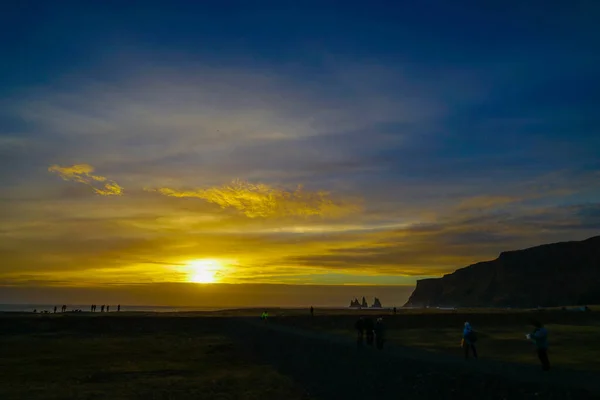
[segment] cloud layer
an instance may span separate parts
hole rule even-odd
[[[87,164],[77,164],[72,166],[62,167],[58,165],[53,165],[48,168],[49,172],[58,174],[63,180],[79,182],[90,186],[96,194],[105,196],[114,195],[121,195],[123,192],[123,188],[113,181],[109,180],[105,177],[92,174],[95,170],[94,167]],[[99,183],[103,186],[100,188],[96,186]]]
[[[361,207],[355,203],[334,200],[328,192],[321,191],[317,192],[306,192],[300,185],[296,190],[292,191],[277,189],[265,184],[253,184],[240,180],[234,180],[231,184],[205,189],[200,189],[188,191],[179,191],[168,188],[161,188],[156,191],[166,196],[185,198],[199,198],[218,205],[222,208],[234,208],[250,218],[263,217],[261,218],[290,216],[309,217],[313,216],[326,217],[341,217],[353,213],[357,213]]]
[[[223,283],[357,284],[412,285],[418,278],[436,276],[474,262],[496,257],[501,251],[561,240],[583,239],[600,232],[600,199],[597,126],[584,106],[548,96],[542,90],[564,80],[563,70],[539,74],[536,66],[500,63],[437,66],[410,62],[395,65],[336,57],[316,72],[280,64],[210,67],[193,59],[170,62],[168,53],[161,60],[116,60],[109,75],[66,76],[49,86],[30,85],[16,92],[1,109],[0,154],[0,279],[15,285],[95,286],[181,282],[187,278],[181,267],[196,259],[209,258],[223,261]],[[76,184],[59,183],[49,172]]]

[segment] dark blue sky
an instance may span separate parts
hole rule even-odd
[[[77,275],[81,259],[95,258],[101,264],[118,253],[123,261],[115,267],[139,272],[135,259],[182,263],[171,242],[171,235],[187,246],[186,257],[228,257],[239,261],[237,272],[224,281],[333,283],[412,283],[417,276],[433,276],[505,250],[555,240],[580,239],[600,232],[600,1],[440,1],[412,2],[249,2],[132,2],[13,2],[0,12],[0,200],[9,212],[0,217],[5,238],[1,253],[13,260],[13,267],[1,272],[6,279],[44,279],[44,272],[66,269]],[[72,252],[65,242],[79,222],[83,224],[81,251]],[[32,262],[27,249],[39,248],[38,261]],[[304,185],[305,195],[293,194],[297,185]],[[205,239],[213,243],[210,251],[200,245]],[[14,271],[30,268],[27,277]]]

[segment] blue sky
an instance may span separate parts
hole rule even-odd
[[[220,259],[224,265],[222,281],[239,283],[412,284],[419,277],[436,276],[482,259],[493,258],[501,251],[551,241],[587,238],[600,232],[600,52],[600,2],[497,1],[341,2],[62,2],[20,2],[4,7],[1,19],[0,108],[0,200],[3,204],[0,253],[11,264],[0,268],[0,278],[9,284],[89,284],[185,280],[173,267],[192,259]]]

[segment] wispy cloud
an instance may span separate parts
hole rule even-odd
[[[312,192],[305,190],[300,185],[294,190],[279,189],[265,184],[255,184],[241,180],[234,180],[232,183],[217,187],[184,191],[180,191],[169,188],[158,188],[158,192],[166,196],[177,197],[198,198],[218,205],[222,208],[234,208],[250,218],[262,218],[292,216],[308,217],[312,216],[327,217],[339,217],[358,212],[361,207],[357,201],[345,201],[333,198],[330,193],[324,191]]]
[[[59,175],[63,180],[79,182],[90,186],[96,194],[105,196],[114,195],[121,195],[123,192],[123,188],[117,183],[102,176],[92,174],[96,170],[91,165],[85,164],[78,164],[70,166],[62,167],[58,165],[53,165],[48,168],[48,171]],[[100,183],[101,187],[97,187]]]
[[[504,206],[508,204],[516,202],[520,200],[519,198],[510,196],[500,196],[482,195],[472,197],[462,200],[458,206],[458,210],[471,210],[476,209],[483,210],[487,210]]]

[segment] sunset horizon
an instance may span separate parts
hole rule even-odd
[[[278,306],[345,306],[357,296],[380,297],[384,306],[403,306],[418,280],[439,277],[477,262],[495,259],[501,252],[557,242],[587,239],[600,233],[599,78],[593,17],[548,6],[548,19],[535,19],[535,7],[520,7],[511,17],[491,7],[464,7],[436,1],[433,15],[424,3],[366,8],[350,3],[341,8],[332,4],[260,7],[241,2],[235,7],[175,2],[171,5],[146,4],[143,12],[133,4],[69,3],[70,7],[16,5],[9,6],[0,88],[0,304],[107,303],[207,307]]]

